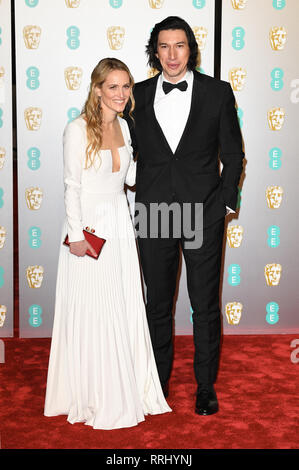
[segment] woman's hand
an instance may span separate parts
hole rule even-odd
[[[75,255],[79,257],[84,257],[88,249],[93,255],[97,256],[96,255],[96,253],[92,246],[88,243],[86,239],[84,240],[83,240],[75,242],[70,242],[70,252]]]

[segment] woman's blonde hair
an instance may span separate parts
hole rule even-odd
[[[102,116],[101,101],[96,92],[96,88],[101,88],[107,77],[110,72],[116,70],[124,71],[128,73],[131,89],[130,99],[129,102],[131,105],[129,113],[131,117],[135,106],[135,103],[132,91],[134,80],[126,64],[115,58],[105,58],[98,63],[91,74],[91,82],[88,96],[84,106],[82,112],[86,121],[87,133],[87,143],[85,164],[85,168],[92,166],[100,150],[102,143]]]

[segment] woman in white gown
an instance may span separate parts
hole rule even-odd
[[[155,363],[145,312],[134,230],[123,185],[135,185],[136,164],[133,160],[129,130],[126,121],[118,116],[129,101],[134,108],[134,99],[132,93],[133,79],[126,65],[116,59],[103,59],[95,68],[91,76],[90,92],[81,115],[66,126],[64,134],[64,172],[66,217],[61,240],[68,234],[71,248],[61,244],[58,267],[55,312],[48,372],[44,414],[48,417],[65,414],[69,423],[84,422],[96,429],[114,429],[134,426],[145,419],[145,415],[166,413],[171,411],[163,395]],[[87,227],[93,228],[96,235],[107,240],[97,261],[85,254],[88,248],[93,251],[81,231]]]

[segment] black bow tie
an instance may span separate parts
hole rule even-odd
[[[175,88],[177,88],[182,91],[186,91],[188,85],[186,81],[183,81],[176,84],[174,84],[167,82],[163,81],[162,86],[164,93],[167,94]]]

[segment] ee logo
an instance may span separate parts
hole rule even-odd
[[[237,114],[239,122],[240,128],[244,127],[243,126],[243,114],[244,114],[242,109],[240,108],[237,109]]]
[[[25,0],[25,3],[27,6],[32,8],[37,6],[39,1],[40,0]]]
[[[28,160],[27,164],[30,169],[32,170],[36,170],[40,168],[40,159],[39,161],[40,155],[40,151],[39,149],[35,147],[31,147],[27,152]]]
[[[80,110],[78,108],[72,107],[74,108],[70,108],[67,113],[68,118],[68,122],[70,122],[80,115]]]
[[[237,204],[237,208],[240,208],[241,207],[242,193],[242,192],[238,186],[238,191]]]
[[[198,67],[197,65],[196,70],[203,74],[205,73],[203,68],[199,66]]]
[[[68,39],[67,40],[67,46],[71,49],[73,50],[79,48],[80,44],[79,35],[80,35],[80,31],[78,27],[76,26],[70,26],[66,31]]]
[[[123,2],[123,0],[109,0],[110,6],[113,8],[120,8],[122,6]]]
[[[275,147],[271,149],[269,153],[270,158],[269,163],[269,167],[274,170],[276,170],[281,168],[281,160],[282,152],[280,148],[276,147]]]
[[[3,198],[4,192],[3,188],[0,188],[0,208],[2,208],[4,203]]]
[[[280,245],[280,228],[277,226],[275,225],[271,225],[273,226],[268,227],[267,232],[268,237],[267,242],[269,247],[274,248]]]
[[[245,32],[244,28],[241,27],[237,27],[232,30],[233,41],[232,39],[232,47],[236,50],[241,50],[245,46],[244,35],[245,37]]]
[[[29,67],[26,72],[27,78],[26,84],[29,89],[34,90],[38,88],[40,84],[39,79],[39,71],[37,67],[31,66],[33,67]]]
[[[35,327],[39,327],[42,323],[42,317],[41,319],[42,311],[42,307],[34,304],[30,306],[28,310],[29,314],[29,322],[30,326]]]
[[[193,325],[193,310],[191,306],[190,307],[190,311],[191,313],[190,317],[190,321]]]
[[[266,321],[270,324],[274,324],[278,322],[279,318],[278,312],[279,310],[279,305],[275,302],[269,302],[266,307],[267,314],[266,317]]]
[[[41,245],[41,238],[40,240],[41,234],[41,229],[38,227],[33,226],[28,230],[29,238],[29,246],[34,249],[39,248]]]
[[[282,69],[280,68],[274,68],[271,72],[271,79],[272,77],[271,84],[271,88],[275,91],[279,91],[283,88],[284,84],[283,80],[282,79],[284,75],[284,73]]]
[[[0,110],[0,128],[4,127],[3,126],[3,121],[2,117],[3,115],[3,111],[1,107]]]
[[[232,264],[228,267],[228,271],[229,275],[228,278],[228,282],[231,286],[235,286],[239,285],[241,280],[240,277],[241,268],[240,267],[238,264]]]
[[[286,4],[286,0],[273,0],[272,3],[274,8],[278,10],[280,10],[284,8]]]
[[[193,6],[198,9],[204,8],[206,4],[206,0],[193,0]]]
[[[4,269],[1,265],[0,267],[0,289],[4,284],[4,276],[3,278],[4,273]]]
[[[0,46],[2,44],[2,40],[1,36],[2,32],[2,28],[0,26]]]

